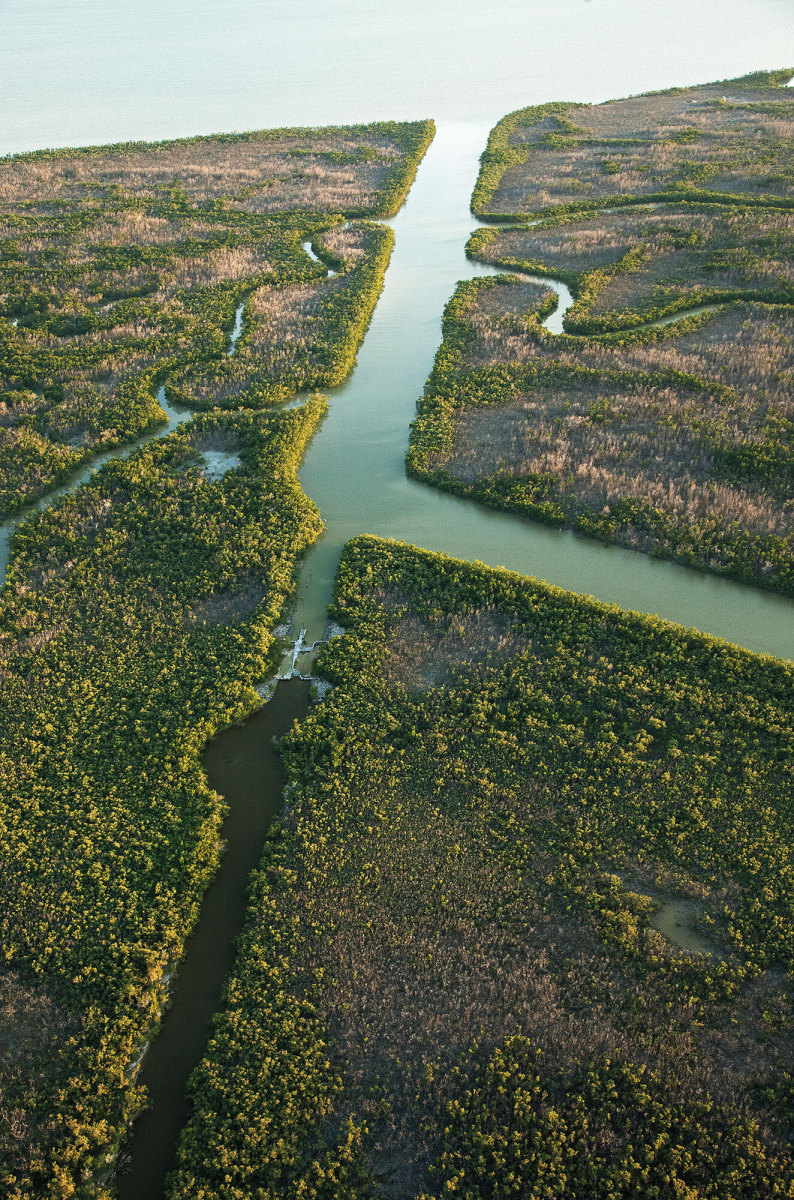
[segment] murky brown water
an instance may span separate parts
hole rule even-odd
[[[485,23],[478,0],[428,6],[412,0],[399,11],[387,4],[275,5],[253,0],[227,7],[202,0],[123,0],[114,6],[79,0],[70,5],[42,0],[34,22],[26,0],[3,4],[2,62],[7,86],[1,151],[270,126],[436,116],[445,120],[404,212],[394,223],[398,241],[384,293],[353,379],[334,394],[333,407],[301,473],[306,489],[319,504],[328,529],[304,570],[297,624],[319,638],[340,546],[361,531],[408,539],[427,548],[507,566],[639,611],[651,611],[766,653],[794,656],[792,602],[671,564],[520,521],[405,479],[403,459],[410,422],[440,339],[440,315],[457,279],[488,270],[465,260],[462,248],[474,224],[467,203],[489,127],[509,109],[561,97],[592,101],[653,88],[727,77],[772,64],[794,29],[794,14],[784,0],[726,0],[718,7],[673,0],[656,8],[620,0],[540,0],[534,7],[505,1],[492,7]],[[232,811],[224,832],[230,844],[219,875],[204,899],[199,925],[181,965],[162,1033],[144,1060],[140,1076],[155,1106],[138,1121],[117,1189],[122,1200],[159,1199],[185,1117],[184,1083],[204,1052],[210,1017],[218,1009],[244,914],[247,878],[259,860],[266,828],[280,804],[284,777],[269,740],[307,710],[308,686],[296,680],[281,684],[273,701],[243,728],[225,733],[208,748],[205,760],[211,784],[226,796]],[[4,567],[8,530],[0,530],[0,572]],[[305,72],[307,44],[322,48]],[[170,425],[173,429],[182,414],[165,405]],[[97,464],[57,493],[71,490]]]
[[[173,985],[172,1001],[159,1034],[144,1058],[138,1081],[146,1086],[151,1106],[135,1123],[133,1135],[122,1154],[115,1186],[120,1200],[161,1200],[167,1174],[173,1167],[176,1143],[189,1114],[189,1103],[185,1095],[186,1081],[205,1053],[211,1016],[221,1008],[223,988],[234,962],[234,941],[244,923],[248,877],[260,861],[268,827],[280,809],[285,779],[282,761],[271,745],[273,737],[280,737],[305,715],[309,706],[309,684],[298,679],[280,682],[272,700],[242,726],[224,731],[206,749],[203,760],[210,785],[223,795],[230,809],[222,831],[227,845],[219,872],[203,899],[199,923],[188,944]]]
[[[440,128],[406,204],[392,223],[398,238],[385,286],[351,378],[333,391],[329,412],[311,443],[300,472],[303,487],[320,508],[327,530],[308,555],[301,574],[294,628],[307,630],[307,643],[323,636],[327,605],[341,547],[348,538],[363,532],[402,538],[427,548],[508,567],[631,608],[660,614],[755,649],[784,656],[794,656],[794,606],[790,600],[623,549],[566,534],[464,501],[407,479],[403,462],[409,425],[441,336],[440,314],[458,278],[494,274],[494,268],[465,260],[463,246],[473,224],[467,205],[488,127],[464,126]],[[308,704],[307,684],[282,682],[273,701],[243,729],[228,732],[208,749],[206,760],[211,782],[236,807],[238,790],[247,796],[260,770],[271,773],[272,806],[257,832],[241,818],[247,855],[239,857],[231,845],[222,870],[238,898],[236,915],[214,896],[221,878],[209,893],[163,1031],[145,1061],[142,1075],[156,1108],[136,1123],[130,1174],[119,1179],[120,1200],[157,1200],[173,1158],[175,1144],[188,1112],[183,1085],[204,1051],[209,1017],[219,1008],[224,979],[233,962],[233,940],[243,921],[246,880],[259,858],[267,822],[278,808],[283,782],[279,760],[266,748],[274,729],[263,732],[271,720],[291,724],[287,700]],[[687,950],[710,952],[691,929],[686,934],[680,912],[660,931]],[[311,669],[303,658],[299,669]]]

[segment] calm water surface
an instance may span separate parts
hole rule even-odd
[[[309,555],[302,575],[295,627],[308,629],[308,641],[321,636],[340,549],[349,538],[364,531],[409,542],[462,558],[506,567],[626,608],[653,613],[757,651],[794,658],[794,604],[789,600],[643,555],[549,528],[448,495],[407,478],[403,467],[409,426],[440,340],[440,314],[458,279],[494,273],[492,268],[467,261],[462,248],[475,223],[467,206],[488,129],[486,124],[443,122],[427,155],[405,207],[391,223],[397,237],[385,287],[351,379],[333,392],[329,412],[310,447],[300,473],[303,487],[318,505],[328,530]]]
[[[304,487],[320,507],[328,529],[304,568],[296,623],[319,637],[339,549],[350,536],[366,531],[520,571],[636,610],[651,611],[768,653],[794,657],[794,605],[778,598],[493,512],[406,480],[403,462],[410,420],[440,342],[440,314],[458,279],[489,272],[466,261],[462,249],[474,223],[467,207],[479,156],[492,123],[510,109],[554,99],[596,101],[640,91],[733,76],[794,59],[794,8],[789,0],[499,0],[483,5],[477,0],[333,0],[235,0],[234,5],[202,0],[0,0],[1,152],[285,125],[435,117],[440,127],[407,205],[393,223],[397,244],[384,291],[352,378],[333,394],[330,412],[313,441],[301,472]],[[218,739],[206,757],[211,781],[242,819],[225,829],[230,841],[223,874],[209,894],[178,978],[172,1009],[142,1071],[156,1106],[136,1128],[130,1173],[119,1179],[119,1193],[145,1200],[159,1196],[185,1112],[184,1079],[203,1051],[207,1023],[231,961],[231,941],[242,920],[245,877],[258,857],[265,826],[280,799],[281,779],[266,744],[270,727],[286,727],[307,701],[283,685],[255,723]]]
[[[339,548],[349,537],[365,531],[513,569],[626,607],[658,614],[759,651],[794,656],[794,605],[773,596],[487,510],[406,480],[403,465],[408,426],[440,340],[440,313],[458,278],[487,271],[466,262],[462,248],[474,223],[467,209],[479,157],[492,121],[514,107],[560,97],[593,101],[647,89],[707,80],[780,64],[781,47],[794,47],[794,6],[784,0],[576,0],[497,0],[485,7],[474,0],[395,0],[338,0],[327,6],[312,0],[238,0],[231,6],[212,0],[75,0],[67,6],[55,0],[0,0],[0,72],[4,98],[0,153],[50,145],[162,137],[235,128],[425,116],[440,118],[439,130],[406,206],[393,223],[398,238],[385,289],[352,379],[334,393],[331,411],[311,447],[300,477],[327,522],[327,534],[308,559],[296,623],[319,637]]]
[[[224,984],[234,962],[234,939],[242,927],[247,905],[247,879],[261,858],[268,827],[281,808],[285,779],[282,761],[271,744],[305,716],[309,706],[309,684],[297,679],[280,683],[276,698],[241,727],[226,730],[206,748],[203,760],[209,784],[224,796],[230,811],[222,829],[226,847],[220,870],[203,899],[199,922],[180,965],[161,1032],[145,1056],[138,1081],[146,1087],[150,1106],[135,1123],[133,1136],[123,1152],[116,1181],[118,1200],[157,1200],[174,1159],[176,1141],[191,1109],[185,1094],[186,1079],[204,1056],[212,1015],[220,1009]]]
[[[787,66],[794,57],[794,6],[787,0],[488,0],[242,0],[0,0],[0,87],[3,96],[0,153],[44,146],[71,145],[263,127],[425,117],[494,119],[515,108],[552,99],[598,100],[681,84],[731,77],[761,68]]]

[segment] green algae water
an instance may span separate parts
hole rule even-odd
[[[668,900],[662,902],[658,910],[651,918],[651,925],[671,942],[689,953],[713,956],[718,953],[714,945],[695,928],[696,922],[703,908],[695,902],[684,900]]]

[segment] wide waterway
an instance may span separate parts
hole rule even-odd
[[[300,471],[302,486],[319,507],[327,529],[304,563],[294,621],[295,632],[305,628],[308,644],[322,637],[336,566],[344,542],[363,532],[403,540],[457,557],[508,568],[628,609],[652,613],[755,651],[788,658],[794,657],[794,603],[790,599],[484,507],[406,478],[404,460],[410,424],[441,338],[441,313],[458,280],[497,273],[492,267],[467,260],[463,249],[475,223],[468,207],[489,125],[441,123],[404,208],[391,222],[396,242],[382,294],[350,379],[332,392],[329,412],[311,443]],[[86,467],[73,483],[44,498],[37,507],[46,507],[92,473],[100,462],[131,453],[134,447],[121,447]],[[162,388],[158,395],[167,412],[169,424],[141,441],[168,434],[185,414],[165,404]],[[4,570],[12,522],[0,527],[0,571]],[[552,333],[561,331],[561,308],[545,322]],[[230,353],[243,326],[241,307],[235,316]]]
[[[405,540],[433,550],[509,568],[624,607],[654,613],[754,650],[794,658],[794,602],[777,596],[480,507],[406,478],[404,464],[409,425],[441,338],[440,315],[458,280],[495,273],[492,268],[466,260],[463,247],[475,223],[467,207],[488,127],[469,123],[444,123],[431,146],[406,205],[392,222],[397,241],[382,294],[350,380],[332,393],[329,412],[311,443],[299,474],[304,488],[320,508],[327,531],[309,554],[302,570],[294,627],[305,630],[308,643],[323,635],[333,577],[342,545],[362,531]],[[210,1016],[221,1004],[222,987],[233,960],[233,942],[244,918],[246,879],[259,859],[267,825],[280,806],[283,775],[268,741],[306,711],[306,686],[294,681],[280,684],[273,701],[242,729],[225,732],[208,750],[205,760],[211,784],[227,798],[231,812],[223,831],[228,846],[220,872],[204,900],[200,920],[180,967],[162,1032],[145,1057],[139,1080],[147,1085],[153,1107],[139,1120],[116,1181],[120,1197],[150,1200],[160,1198],[180,1130],[188,1114],[184,1085],[205,1048]],[[165,404],[169,424],[143,440],[166,435],[185,415]],[[561,309],[546,322],[552,332],[560,332]],[[237,310],[230,350],[240,333],[242,312]],[[67,485],[40,503],[43,508],[71,489]],[[98,460],[73,481],[72,487],[93,473]],[[11,526],[7,524],[0,544],[1,564]],[[133,446],[112,451],[106,458],[132,453]]]
[[[327,529],[304,563],[294,621],[295,632],[305,628],[309,644],[323,635],[336,566],[344,542],[363,532],[409,541],[425,548],[517,571],[625,608],[652,613],[756,651],[788,658],[794,657],[794,602],[774,594],[477,505],[407,478],[404,463],[409,427],[441,337],[441,312],[459,279],[496,274],[494,268],[467,260],[463,249],[474,224],[468,203],[489,127],[470,122],[441,124],[405,206],[390,223],[397,237],[385,285],[351,377],[332,393],[330,409],[310,445],[300,472],[302,486],[319,507]],[[86,467],[74,482],[45,497],[37,507],[48,506],[92,473],[101,462],[133,452],[122,446]],[[165,404],[163,389],[158,395],[167,412],[168,424],[141,441],[168,434],[185,414]],[[0,572],[5,568],[13,522],[0,527]],[[560,332],[562,307],[545,322],[552,332]],[[230,353],[242,328],[242,310],[237,309]]]
[[[397,240],[385,286],[350,380],[332,393],[329,413],[311,443],[300,473],[304,488],[318,504],[328,529],[303,566],[294,625],[310,642],[322,636],[334,572],[341,547],[348,538],[364,531],[405,539],[431,549],[507,567],[632,608],[653,612],[755,649],[783,656],[794,655],[794,604],[790,601],[641,555],[553,530],[452,497],[405,478],[404,459],[410,421],[440,340],[440,314],[458,279],[494,273],[492,268],[467,261],[462,251],[473,224],[468,201],[487,127],[443,124],[427,155],[406,205],[392,222]],[[177,1134],[188,1112],[183,1090],[190,1070],[200,1058],[210,1015],[217,1005],[233,939],[240,927],[246,874],[256,861],[262,840],[261,781],[241,761],[270,762],[259,728],[263,720],[286,728],[296,711],[293,681],[280,684],[273,700],[244,729],[228,731],[210,748],[211,782],[230,802],[231,814],[225,836],[237,836],[252,813],[258,814],[250,829],[248,868],[230,851],[225,858],[177,976],[172,1005],[161,1034],[144,1061],[141,1079],[149,1088],[153,1106],[136,1125],[124,1173],[118,1179],[120,1197],[157,1200],[174,1154]],[[216,976],[210,989],[197,985],[210,962]],[[225,910],[216,903],[217,891],[237,897]],[[546,324],[559,333],[562,305]],[[238,312],[234,334],[242,328]]]
[[[657,559],[553,529],[446,494],[406,477],[404,462],[409,426],[440,341],[440,315],[458,279],[494,273],[493,268],[466,260],[463,247],[475,224],[468,202],[489,127],[444,122],[428,152],[405,207],[391,223],[397,238],[385,285],[351,379],[333,392],[329,412],[310,446],[300,472],[302,486],[320,508],[327,532],[310,552],[302,573],[294,628],[306,628],[309,642],[321,636],[340,548],[352,536],[364,532],[404,540],[458,557],[506,567],[629,609],[653,613],[756,651],[794,658],[794,604],[790,600]]]

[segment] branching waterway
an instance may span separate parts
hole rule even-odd
[[[655,614],[759,652],[794,658],[794,604],[789,599],[642,554],[533,523],[513,514],[488,509],[406,478],[404,462],[409,426],[441,339],[441,314],[459,279],[501,274],[499,269],[465,259],[464,246],[475,225],[468,203],[489,127],[468,122],[440,126],[405,206],[391,222],[397,238],[384,289],[350,380],[332,392],[330,410],[308,451],[299,475],[305,491],[318,505],[327,529],[303,565],[293,627],[310,644],[322,637],[338,557],[347,539],[364,532],[407,541],[432,550],[517,571],[625,608]],[[99,458],[70,483],[40,501],[36,508],[48,507],[108,459],[129,454],[143,442],[168,434],[186,414],[166,403],[163,389],[158,393],[169,423],[130,446],[119,448]],[[560,302],[544,324],[553,333],[561,333],[563,316],[573,300],[565,285],[552,279],[525,276],[556,291]],[[13,521],[0,528],[0,570],[5,571]],[[228,350],[232,354],[243,327],[245,305],[239,304]],[[309,242],[303,243],[307,254],[319,261]],[[657,323],[667,324],[688,314],[684,312]]]
[[[308,643],[321,637],[338,557],[344,542],[361,531],[394,538],[462,558],[504,567],[634,610],[652,613],[760,652],[786,657],[794,656],[794,604],[790,600],[638,553],[532,523],[514,515],[482,507],[406,478],[404,464],[409,426],[441,339],[440,316],[458,280],[503,272],[466,259],[463,249],[475,223],[467,206],[488,129],[466,124],[440,126],[404,208],[391,223],[397,238],[384,289],[352,377],[332,394],[329,412],[309,448],[300,475],[303,488],[319,506],[327,531],[309,553],[302,572],[294,628],[305,629]],[[545,323],[551,332],[559,332],[571,297],[565,285],[542,279],[557,292],[561,302]]]
[[[300,642],[287,657],[284,672],[310,669],[301,650],[323,637],[334,575],[342,545],[352,536],[366,532],[531,575],[626,608],[653,613],[754,650],[794,658],[794,602],[644,555],[541,526],[507,513],[490,510],[406,478],[404,462],[410,423],[441,339],[441,313],[458,280],[503,272],[466,260],[463,249],[474,224],[468,205],[488,127],[453,123],[441,126],[404,208],[391,222],[397,241],[385,285],[351,379],[332,393],[329,411],[310,446],[300,472],[301,484],[320,509],[327,530],[303,563],[292,629]],[[209,1016],[220,1005],[222,981],[231,962],[232,944],[243,919],[247,874],[260,855],[265,826],[280,802],[281,777],[266,743],[271,733],[285,730],[306,703],[305,684],[280,685],[273,700],[242,729],[225,733],[210,746],[206,761],[212,785],[228,799],[232,815],[223,832],[230,846],[179,968],[162,1034],[145,1058],[141,1076],[154,1100],[154,1108],[139,1122],[118,1181],[120,1195],[145,1200],[159,1198],[185,1115],[184,1086],[205,1045]],[[33,508],[46,508],[90,476],[104,461],[127,455],[144,442],[170,433],[188,414],[168,404],[162,387],[158,395],[168,423],[132,445],[109,452]],[[535,278],[558,293],[558,306],[544,324],[556,334],[573,299],[563,283]],[[14,521],[0,527],[0,570],[4,575]],[[244,302],[237,307],[228,350],[233,353],[244,326]],[[309,242],[305,251],[319,261]]]

